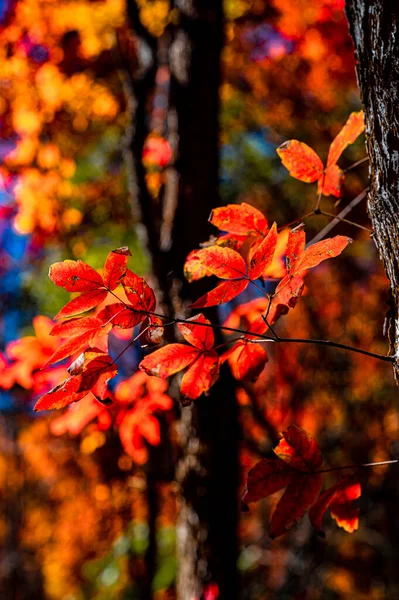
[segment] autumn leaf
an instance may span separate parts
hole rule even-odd
[[[307,511],[315,502],[320,492],[322,484],[321,474],[317,472],[323,462],[320,450],[314,438],[308,433],[296,425],[291,425],[282,434],[282,439],[274,451],[277,457],[276,459],[266,459],[256,464],[249,472],[246,486],[242,500],[245,506],[249,503],[257,501],[275,492],[285,488],[284,492],[277,505],[272,517],[269,528],[269,533],[272,538],[278,537],[286,532],[304,516]]]
[[[139,367],[149,375],[153,375],[164,378],[174,374],[187,367],[189,368],[183,377],[180,390],[183,397],[189,400],[195,400],[215,383],[219,374],[219,357],[213,349],[214,337],[209,321],[205,319],[203,315],[199,314],[192,318],[191,322],[179,324],[179,330],[183,336],[191,345],[180,344],[176,343],[162,347],[146,357],[140,363]]]
[[[249,286],[249,280],[243,279],[238,280],[222,282],[215,288],[202,296],[189,307],[194,308],[200,308],[213,306],[222,304],[230,301],[244,291]]]
[[[220,230],[232,233],[238,235],[249,235],[253,233],[263,236],[266,232],[268,225],[267,220],[261,212],[247,203],[244,202],[240,204],[230,204],[224,207],[217,208],[212,211],[210,216],[209,221]]]
[[[350,115],[346,123],[331,144],[328,155],[326,168],[324,168],[323,163],[314,150],[305,144],[296,140],[291,140],[284,143],[276,150],[284,165],[288,170],[290,175],[295,178],[305,182],[318,182],[318,193],[322,194],[326,196],[331,195],[339,198],[344,173],[336,163],[347,146],[353,143],[364,130],[364,119],[363,110]]]
[[[353,506],[353,501],[360,497],[361,493],[361,486],[356,476],[351,475],[345,477],[336,484],[322,493],[309,512],[310,519],[313,526],[319,534],[324,536],[322,529],[322,518],[329,507],[331,516],[336,520],[338,525],[350,534],[358,528],[358,521],[359,509]]]
[[[221,247],[216,245],[208,248],[204,248],[196,252],[197,259],[208,271],[220,278],[225,279],[235,279],[246,275],[247,268],[244,260],[240,254],[231,248]]]
[[[304,143],[294,140],[290,140],[285,142],[277,149],[277,153],[281,159],[283,164],[288,170],[291,176],[302,181],[311,183],[318,180],[323,174],[324,170],[323,163],[314,150]]]
[[[233,376],[240,381],[255,381],[260,374],[268,360],[268,356],[266,351],[261,344],[253,343],[249,340],[238,340],[235,344],[220,357],[222,363],[228,360]]]
[[[128,247],[121,247],[109,253],[104,265],[103,280],[105,287],[112,291],[120,284],[127,271],[127,266],[128,258],[132,255]]]
[[[126,274],[122,282],[126,295],[132,306],[136,310],[146,312],[151,312],[155,310],[156,302],[154,293],[151,287],[147,284],[145,280],[127,269]]]
[[[77,261],[69,260],[52,264],[49,271],[49,277],[57,286],[62,287],[69,292],[89,292],[103,287],[103,280],[100,274],[87,264],[80,260]]]
[[[69,370],[71,374],[69,378],[55,387],[49,392],[40,398],[34,407],[34,411],[38,411],[62,408],[80,400],[85,396],[93,389],[99,393],[99,382],[101,387],[101,400],[104,396],[104,386],[107,381],[116,375],[118,370],[111,357],[101,351],[94,349],[90,349],[72,365]]]
[[[268,234],[256,248],[252,253],[250,250],[249,259],[249,267],[248,276],[253,280],[255,280],[262,276],[266,275],[267,270],[272,263],[278,240],[276,223],[274,223]]]

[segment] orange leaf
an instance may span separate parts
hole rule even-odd
[[[341,193],[341,186],[344,174],[344,173],[338,165],[334,164],[326,168],[324,176],[319,179],[318,184],[318,194],[322,193],[324,196],[332,195],[335,197],[340,197]]]
[[[193,362],[199,356],[199,351],[196,349],[187,345],[174,343],[163,347],[146,356],[140,363],[139,368],[147,373],[147,374],[165,378],[183,369]]]
[[[282,461],[271,459],[263,459],[256,464],[249,472],[247,482],[242,499],[243,504],[247,504],[258,501],[286,487],[290,482],[294,472]]]
[[[352,144],[364,130],[364,116],[363,111],[351,113],[346,123],[333,141],[330,146],[327,162],[327,167],[329,167],[337,162],[342,153],[348,145]]]
[[[219,357],[216,351],[201,352],[184,375],[181,384],[180,391],[183,397],[191,400],[195,400],[203,393],[209,390],[211,386],[215,383],[219,376]]]
[[[315,267],[322,262],[327,259],[335,257],[342,253],[342,252],[352,240],[351,238],[344,236],[336,236],[333,238],[329,238],[316,243],[308,247],[297,260],[295,267],[290,273],[295,273]]]
[[[320,474],[297,474],[293,476],[282,497],[278,503],[272,517],[269,528],[269,533],[272,538],[276,538],[292,528],[292,526],[299,522],[309,508],[318,496],[320,492],[322,484],[322,478]]]
[[[319,179],[323,173],[324,169],[323,163],[314,150],[304,143],[294,140],[289,140],[282,144],[277,150],[277,152],[282,161],[283,165],[288,169],[290,175],[295,178],[305,182],[313,182]]]
[[[359,510],[353,507],[352,502],[361,496],[361,486],[354,476],[347,476],[333,486],[322,493],[309,511],[309,515],[311,523],[318,533],[324,535],[322,531],[322,521],[325,511],[330,507],[331,516],[336,519],[339,526],[343,527],[346,531],[351,532],[358,528],[358,518]]]
[[[249,286],[249,281],[245,279],[241,279],[239,280],[222,282],[214,289],[200,297],[196,302],[191,305],[191,308],[199,308],[212,306],[222,304],[228,302],[237,296]]]
[[[107,290],[101,289],[97,289],[83,293],[66,304],[57,314],[54,318],[58,319],[75,315],[93,309],[104,301],[108,294]]]
[[[319,447],[313,437],[307,432],[301,428],[295,425],[290,425],[282,434],[283,438],[274,450],[275,454],[281,459],[295,469],[308,472],[317,470],[321,465],[323,461]]]
[[[188,322],[186,323],[178,323],[178,328],[184,339],[197,349],[204,351],[213,349],[214,343],[214,332],[210,326],[198,325],[195,323]],[[202,313],[199,313],[186,321],[193,321],[206,324],[211,325],[210,321],[206,319]]]
[[[98,289],[103,286],[103,281],[101,275],[90,266],[82,261],[64,260],[66,261],[54,263],[50,268],[49,273],[50,278],[58,287],[64,287],[67,292],[87,292]]]
[[[257,279],[265,274],[272,262],[278,239],[276,222],[274,223],[268,234],[257,247],[253,253],[250,252],[249,261],[249,277],[253,280]]]
[[[104,265],[104,270],[103,275],[104,285],[111,290],[113,290],[120,284],[122,279],[126,273],[128,259],[131,254],[127,246],[116,249],[109,253]]]
[[[255,381],[260,374],[268,360],[268,356],[266,351],[261,344],[256,343],[252,343],[246,340],[238,340],[230,349],[225,352],[221,358],[221,362],[228,360],[233,376],[240,381]]]
[[[223,279],[235,279],[246,275],[246,268],[245,261],[239,253],[232,249],[215,245],[201,250],[197,251],[197,257],[204,266],[207,269],[213,274]]]
[[[150,312],[154,311],[156,304],[154,293],[152,289],[145,281],[145,280],[127,269],[126,274],[122,282],[126,295],[134,309],[146,312]]]
[[[238,205],[234,204],[230,204],[224,207],[217,208],[212,211],[210,216],[209,221],[220,230],[239,235],[248,235],[252,233],[263,235],[268,226],[267,220],[260,211],[248,204],[244,202]]]
[[[298,259],[303,253],[305,249],[306,239],[306,235],[304,231],[304,224],[300,224],[300,225],[293,229],[289,231],[286,253],[287,269],[289,274],[290,272],[295,270],[295,266]]]
[[[74,402],[81,400],[90,391],[90,387],[82,381],[82,376],[70,377],[55,387],[49,392],[40,398],[34,406],[34,411],[38,411],[63,408]]]

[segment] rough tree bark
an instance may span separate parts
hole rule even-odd
[[[357,62],[357,76],[365,114],[366,145],[370,163],[370,189],[368,195],[368,209],[374,230],[374,239],[385,268],[390,283],[391,307],[386,319],[386,331],[390,347],[389,352],[399,358],[399,6],[394,0],[347,0],[346,9],[350,32],[354,42]],[[395,374],[398,381],[399,369],[395,364]]]
[[[157,279],[164,309],[170,314],[185,315],[189,301],[205,292],[209,282],[200,282],[191,289],[183,277],[183,266],[187,254],[208,238],[211,232],[207,220],[212,209],[219,204],[219,142],[218,135],[220,68],[220,55],[223,43],[223,21],[222,0],[175,0],[174,7],[179,14],[178,25],[171,25],[157,42],[143,31],[138,19],[137,4],[131,0],[127,5],[133,32],[142,38],[152,51],[153,61],[142,78],[134,73],[131,79],[135,107],[130,141],[133,175],[133,190],[145,229],[154,274]],[[232,378],[224,367],[220,379],[208,397],[202,397],[189,407],[182,408],[180,424],[181,453],[176,475],[181,491],[177,529],[179,574],[177,584],[178,600],[200,599],[208,583],[218,583],[220,600],[234,600],[238,593],[236,562],[237,556],[238,414]],[[149,132],[148,112],[155,87],[155,71],[168,55],[171,78],[167,134],[176,150],[176,164],[170,170],[162,199],[154,200],[147,191],[141,156],[144,141]],[[216,312],[208,318],[216,320]]]

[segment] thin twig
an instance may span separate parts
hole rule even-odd
[[[368,189],[366,188],[356,197],[328,224],[308,243],[308,246],[317,242],[324,238],[328,234],[329,234],[334,227],[340,223],[340,219],[344,218],[348,214],[366,197]]]
[[[352,170],[353,169],[362,164],[369,161],[369,159],[368,157],[364,157],[364,158],[359,160],[351,165],[347,168],[343,170],[343,173],[345,173]]]
[[[337,219],[342,222],[344,222],[350,225],[371,233],[373,233],[373,230],[368,228],[353,221],[343,218],[338,215],[335,215],[331,213],[329,213],[325,211],[320,211],[320,215],[321,214],[330,218]]]
[[[353,469],[369,467],[380,466],[397,463],[399,462],[399,459],[395,459],[393,460],[383,461],[371,463],[366,463],[358,465],[349,465],[340,467],[336,467],[315,471],[315,473],[323,473],[341,470],[346,469]]]

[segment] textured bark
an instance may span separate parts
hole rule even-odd
[[[397,2],[382,0],[347,0],[346,10],[350,31],[355,47],[358,81],[365,114],[366,134],[366,143],[370,164],[370,188],[368,196],[368,209],[374,230],[374,239],[390,283],[391,299],[391,307],[386,319],[386,332],[390,345],[389,352],[399,358],[399,8]],[[398,380],[398,368],[395,364],[395,375]]]

